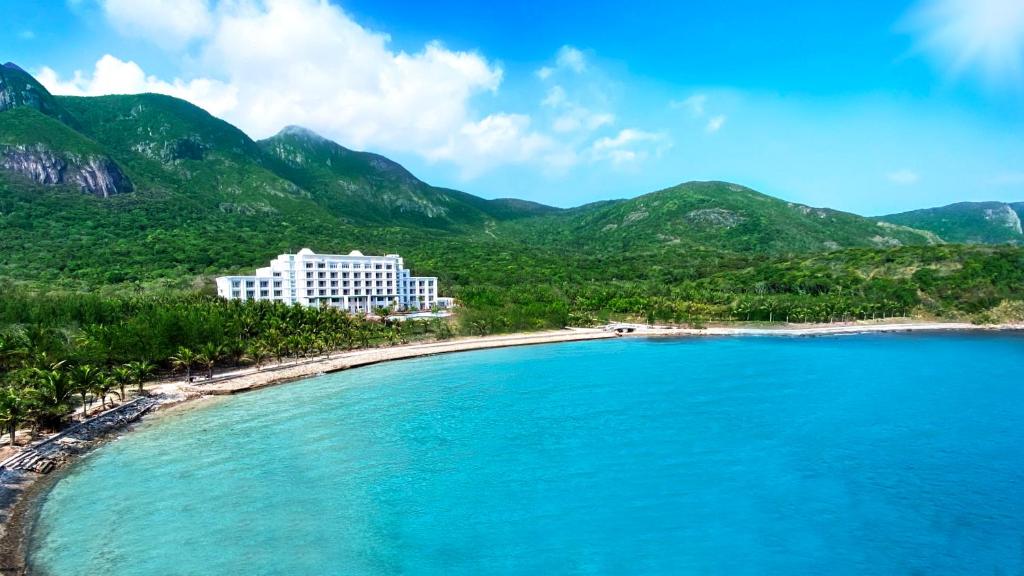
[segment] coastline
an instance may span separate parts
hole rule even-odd
[[[908,321],[812,325],[742,326],[715,326],[704,328],[682,328],[633,324],[614,324],[604,328],[577,328],[531,333],[476,337],[357,350],[277,368],[239,370],[220,377],[208,384],[165,381],[146,388],[162,398],[154,413],[163,414],[171,407],[189,404],[198,399],[236,394],[328,373],[390,361],[466,351],[544,344],[630,337],[681,337],[778,336],[805,337],[876,333],[912,332],[997,331],[1024,330],[1024,324],[980,325],[949,322],[916,322]],[[35,512],[42,496],[68,466],[61,466],[55,474],[47,474],[18,470],[0,470],[0,574],[25,574],[27,550]],[[130,428],[110,431],[94,439],[87,449],[70,455],[70,463],[120,433]],[[633,329],[627,333],[617,333],[614,328]]]

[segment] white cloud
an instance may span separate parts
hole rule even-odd
[[[261,2],[223,2],[214,10],[206,10],[208,25],[202,16],[181,19],[170,36],[153,39],[164,47],[190,39],[196,41],[194,63],[205,71],[205,76],[186,82],[181,80],[165,81],[148,75],[136,64],[105,55],[91,74],[76,73],[66,81],[48,68],[39,73],[42,82],[58,94],[92,94],[158,92],[185,98],[230,121],[257,138],[268,137],[289,123],[307,126],[347,146],[414,153],[428,159],[453,162],[467,175],[500,163],[543,162],[547,138],[531,129],[529,116],[508,113],[476,114],[472,99],[498,91],[504,71],[477,53],[451,50],[434,41],[415,54],[390,49],[388,36],[363,28],[337,6],[320,0],[265,0]],[[146,8],[110,1],[105,6],[114,25],[139,22],[167,6],[161,2],[145,3]],[[190,3],[201,15],[205,2]]]
[[[565,71],[577,74],[583,74],[587,69],[587,62],[584,53],[579,49],[569,45],[565,45],[560,48],[555,57],[555,62],[554,66],[544,66],[538,69],[535,73],[541,80],[546,80],[552,77],[558,72]]]
[[[674,109],[680,109],[687,110],[694,118],[699,118],[705,116],[705,107],[709,97],[705,94],[694,94],[681,101],[670,101],[670,107]]]
[[[487,102],[505,80],[502,68],[477,52],[452,50],[435,41],[412,53],[391,48],[391,37],[362,27],[337,5],[325,0],[99,0],[111,24],[125,35],[146,37],[179,60],[187,50],[189,68],[202,71],[197,77],[166,79],[147,74],[136,62],[107,55],[97,61],[93,70],[62,77],[49,67],[39,71],[38,77],[53,93],[83,95],[153,92],[184,98],[240,127],[254,138],[268,137],[287,125],[304,125],[346,146],[389,153],[412,153],[428,161],[454,164],[461,176],[469,179],[500,165],[531,164],[547,172],[566,170],[584,160],[623,164],[658,154],[668,146],[664,136],[633,129],[622,130],[613,138],[594,138],[616,121],[604,92],[608,82],[577,47],[561,46],[550,65],[537,71],[539,78],[561,81],[550,86],[532,110],[493,110]]]
[[[725,124],[728,117],[724,114],[716,114],[709,116],[710,113],[708,105],[710,100],[707,94],[701,93],[696,93],[682,100],[678,101],[674,100],[669,102],[669,107],[672,109],[686,111],[694,121],[702,121],[704,126],[704,131],[709,134],[717,133]]]
[[[663,134],[629,128],[621,130],[615,137],[603,137],[594,142],[590,150],[591,156],[594,160],[610,160],[615,166],[620,166],[648,158],[652,155],[659,156],[670,146],[667,136]]]
[[[728,116],[720,114],[713,117],[709,119],[707,123],[705,128],[706,132],[711,133],[715,133],[719,131],[724,125]]]
[[[976,74],[992,85],[1016,84],[1019,88],[1024,82],[1024,3],[1020,0],[921,0],[904,21],[903,26],[917,37],[917,49],[927,54],[954,79],[967,74]]]
[[[571,70],[577,73],[582,73],[586,68],[586,60],[584,54],[578,49],[574,47],[566,45],[560,49],[556,60],[557,65],[561,68]]]
[[[500,163],[521,163],[535,159],[552,150],[556,145],[550,138],[531,130],[529,115],[497,113],[489,115],[476,122],[465,124],[455,133],[448,136],[444,143],[427,152],[425,156],[431,160],[445,160],[460,164],[463,178],[472,178]]]
[[[552,129],[558,133],[565,133],[576,132],[582,130],[592,132],[602,127],[613,124],[615,120],[614,115],[607,113],[594,113],[584,108],[573,108],[564,114],[557,117],[552,124]]]
[[[209,34],[213,28],[213,17],[207,0],[101,0],[101,4],[106,17],[121,34],[146,39],[166,48],[181,48],[191,41]]]
[[[223,115],[237,107],[237,88],[219,81],[201,78],[186,82],[176,79],[172,82],[166,82],[146,74],[134,61],[123,61],[110,55],[105,55],[97,62],[91,75],[87,76],[78,70],[70,80],[61,80],[55,71],[47,67],[42,68],[35,76],[50,91],[57,94],[85,96],[112,94],[161,93],[188,100],[215,115]]]
[[[612,113],[595,111],[575,100],[571,99],[566,89],[561,85],[553,85],[547,92],[541,103],[542,107],[557,111],[557,116],[552,120],[551,128],[555,133],[564,134],[583,131],[588,133],[610,124],[614,123],[615,117]]]
[[[886,178],[891,182],[898,185],[912,185],[917,183],[921,179],[918,173],[912,170],[904,168],[887,174]]]
[[[548,107],[558,107],[565,103],[567,99],[567,95],[565,90],[561,85],[557,85],[550,88],[541,104]]]

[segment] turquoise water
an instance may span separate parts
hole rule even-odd
[[[379,365],[243,395],[223,403],[166,417],[96,451],[57,483],[42,505],[31,561],[45,573],[67,575],[342,574],[346,575],[583,574],[1021,574],[1024,564],[1024,338],[1006,335],[887,336],[608,341],[474,352]]]

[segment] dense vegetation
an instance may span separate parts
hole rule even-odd
[[[398,343],[428,335],[444,339],[451,334],[448,325],[440,322],[380,323],[350,316],[333,309],[318,310],[280,304],[227,302],[216,298],[193,295],[161,297],[129,296],[112,298],[83,294],[38,294],[11,287],[0,302],[0,386],[0,424],[6,432],[25,422],[40,428],[58,428],[78,404],[83,416],[94,401],[104,405],[108,396],[124,401],[130,387],[142,392],[142,383],[159,371],[178,370],[189,379],[195,375],[212,377],[216,367],[249,364],[259,367],[271,360],[318,355],[359,347]]]
[[[1024,202],[1013,203],[991,202],[964,202],[941,207],[924,209],[880,217],[880,219],[888,222],[930,230],[949,242],[970,243],[1006,243],[1021,244],[1024,240],[1024,234],[1021,227],[1021,216],[1024,212]]]
[[[0,345],[0,425],[31,422],[40,427],[57,427],[74,405],[126,394],[120,387],[157,371],[202,369],[413,338],[528,330],[625,320],[702,324],[715,321],[823,322],[903,316],[954,318],[986,322],[1024,319],[1024,249],[1012,246],[967,246],[946,241],[1006,242],[1013,215],[997,205],[902,215],[880,220],[787,202],[726,182],[691,182],[629,200],[615,200],[564,210],[516,200],[491,200],[428,185],[385,157],[346,149],[307,130],[291,127],[260,143],[185,101],[152,94],[90,98],[53,97],[19,68],[0,66],[0,149]],[[401,253],[415,272],[439,276],[442,291],[461,303],[455,322],[386,326],[328,311],[225,302],[212,298],[212,276],[259,267],[278,254],[306,247],[325,253]],[[40,160],[24,151],[45,151],[54,175],[83,156],[106,158],[131,182],[130,192],[97,198],[69,182],[44,182],[24,164]]]

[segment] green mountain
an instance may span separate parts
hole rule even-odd
[[[524,235],[548,243],[561,243],[611,249],[649,250],[675,246],[688,249],[712,247],[719,250],[778,253],[822,251],[853,247],[885,247],[942,243],[934,234],[901,226],[878,222],[849,213],[787,202],[738,185],[725,182],[690,182],[631,199],[595,203],[544,217],[505,225]]]
[[[1024,243],[1021,220],[1024,215],[1024,203],[980,202],[963,202],[935,208],[917,210],[879,217],[878,220],[930,231],[950,242],[979,244]]]
[[[487,200],[461,192],[433,187],[421,181],[400,165],[378,154],[352,151],[305,128],[290,125],[273,137],[259,142],[261,149],[284,165],[279,172],[311,193],[315,200],[334,214],[348,222],[435,228],[482,228],[486,222],[503,219],[512,219],[558,210],[537,204],[505,200]]]
[[[258,143],[235,127],[182,100],[156,94],[56,98],[17,67],[4,66],[0,103],[0,246],[0,279],[41,287],[124,291],[126,286],[210,289],[209,276],[255,268],[279,253],[308,246],[322,252],[401,252],[417,272],[439,275],[447,291],[467,303],[466,323],[496,330],[536,328],[613,314],[652,314],[658,318],[776,318],[784,299],[793,318],[834,318],[837,314],[888,315],[920,306],[936,314],[981,313],[1018,294],[1022,249],[943,246],[939,235],[895,220],[878,221],[843,212],[791,203],[726,182],[692,182],[627,200],[603,201],[565,210],[516,199],[488,200],[459,191],[431,186],[384,156],[350,150],[303,128],[290,127]]]
[[[788,253],[848,247],[927,244],[936,240],[926,234],[876,222],[850,214],[795,205],[728,183],[692,183],[630,200],[596,203],[566,211],[516,199],[487,200],[463,192],[430,186],[381,155],[350,150],[301,127],[287,127],[274,137],[257,142],[232,125],[187,102],[167,96],[152,94],[55,98],[19,67],[3,66],[5,112],[0,112],[0,239],[20,248],[0,258],[0,274],[26,280],[75,280],[86,285],[136,280],[180,279],[251,267],[282,251],[309,244],[320,250],[375,249],[402,250],[430,263],[437,261],[427,247],[452,242],[498,243],[480,253],[576,253],[589,258],[623,258],[637,252],[693,261],[693,254]]]
[[[0,66],[0,111],[22,107],[34,109],[46,115],[54,117],[66,123],[73,123],[73,119],[51,94],[33,77],[15,64],[8,62]]]

